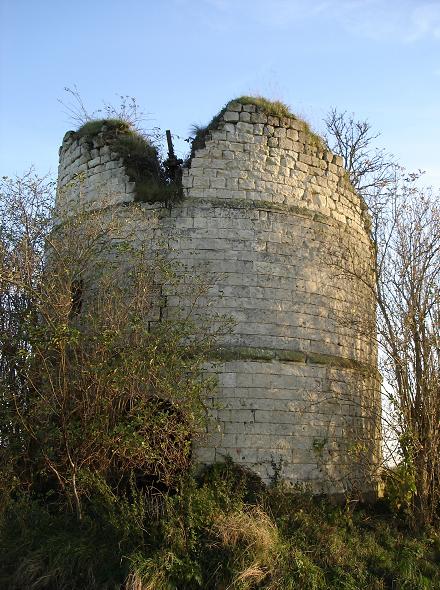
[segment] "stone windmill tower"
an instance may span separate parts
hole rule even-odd
[[[190,158],[182,170],[183,198],[168,209],[135,176],[130,162],[109,143],[105,129],[98,129],[92,141],[72,132],[66,134],[60,152],[59,186],[65,189],[79,173],[83,178],[81,196],[74,189],[61,190],[60,210],[67,211],[73,201],[79,199],[96,209],[102,206],[100,194],[111,195],[111,206],[127,208],[135,201],[150,201],[140,206],[158,215],[161,237],[174,247],[172,255],[184,264],[189,274],[195,265],[202,265],[218,277],[210,292],[211,307],[235,319],[234,332],[224,338],[208,370],[218,376],[217,396],[212,405],[216,427],[196,449],[197,460],[203,464],[222,460],[227,456],[260,474],[266,482],[275,476],[308,485],[314,492],[339,493],[355,486],[366,491],[373,491],[372,474],[380,459],[380,382],[375,341],[374,259],[365,204],[352,188],[340,157],[334,156],[306,124],[287,111],[284,106],[257,98],[244,97],[230,102],[194,140]],[[169,309],[180,304],[178,295],[168,298]]]

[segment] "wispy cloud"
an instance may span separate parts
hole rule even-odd
[[[419,5],[414,9],[411,20],[412,28],[408,37],[408,41],[416,41],[419,39],[426,37],[431,37],[440,40],[440,3],[434,2]]]
[[[337,13],[343,25],[368,38],[379,40],[385,39],[405,43],[412,43],[423,40],[440,40],[440,3],[408,0],[400,1],[392,0],[386,3],[375,0],[361,6],[346,6],[346,13]],[[340,3],[336,2],[335,7]]]
[[[232,23],[244,25],[243,23],[255,22],[268,28],[282,29],[290,26],[294,23],[313,18],[323,14],[332,7],[334,0],[322,0],[311,3],[305,0],[203,0],[203,3],[219,13],[224,17],[230,17]]]
[[[204,5],[220,13],[224,19],[230,19],[230,24],[241,25],[245,22],[253,22],[267,29],[286,29],[295,25],[318,19],[328,26],[334,26],[336,31],[341,29],[347,33],[375,40],[388,40],[405,43],[412,43],[426,39],[440,40],[440,1],[424,0],[355,0],[323,0],[312,2],[305,0],[203,0]]]

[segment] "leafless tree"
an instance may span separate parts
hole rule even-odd
[[[374,292],[377,303],[377,329],[380,352],[380,366],[384,379],[384,393],[393,408],[393,426],[399,450],[398,467],[393,470],[394,479],[400,479],[402,496],[399,502],[408,504],[414,521],[424,525],[431,523],[437,518],[440,498],[440,340],[439,331],[440,309],[440,219],[439,196],[430,189],[420,188],[420,174],[407,174],[385,151],[375,147],[374,142],[378,135],[373,133],[368,121],[357,121],[351,116],[332,109],[326,120],[328,145],[343,158],[353,184],[369,206],[372,222],[372,236],[376,252],[376,282]]]
[[[379,137],[379,133],[374,133],[369,122],[365,120],[363,121],[355,120],[354,115],[346,112],[338,112],[334,107],[328,114],[324,121],[327,132],[325,138],[329,148],[343,158],[345,168],[349,173],[352,184],[370,206],[370,201],[381,193],[394,179],[396,165],[392,156],[383,149],[374,146],[374,141]]]

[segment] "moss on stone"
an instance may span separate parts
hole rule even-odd
[[[333,355],[309,352],[305,352],[300,350],[289,350],[273,348],[247,347],[241,346],[225,346],[213,351],[212,358],[216,360],[226,361],[249,360],[270,361],[274,360],[283,362],[306,363],[348,369],[353,369],[364,372],[367,375],[379,375],[376,368],[352,359]]]
[[[111,131],[118,131],[127,132],[131,131],[131,127],[129,123],[120,119],[97,119],[88,121],[81,126],[78,130],[74,132],[74,137],[77,139],[84,137],[91,139],[101,133],[104,127]]]
[[[271,361],[276,359],[276,355],[274,350],[255,347],[249,347],[232,346],[228,347],[222,347],[213,352],[213,358],[224,361],[247,360]]]
[[[295,362],[304,363],[306,360],[306,354],[300,351],[280,350],[277,353],[278,360],[282,361]]]
[[[307,363],[312,364],[324,365],[328,365],[334,367],[344,368],[349,369],[361,369],[366,367],[363,364],[356,360],[338,356],[326,354],[309,352],[311,353],[307,353]]]
[[[80,127],[74,134],[75,139],[85,138],[91,144],[95,138],[101,135],[106,144],[122,159],[127,176],[135,185],[135,200],[141,202],[164,202],[169,203],[179,200],[182,195],[182,189],[180,184],[166,180],[164,169],[159,158],[157,148],[145,137],[134,129],[128,122],[118,119],[100,119],[89,121]]]

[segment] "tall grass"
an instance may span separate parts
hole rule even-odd
[[[228,464],[212,468],[199,478],[188,477],[173,494],[161,496],[160,502],[144,492],[134,490],[128,495],[118,498],[97,486],[90,497],[82,523],[76,521],[73,514],[58,512],[56,503],[44,498],[30,498],[25,494],[12,500],[2,514],[0,533],[0,587],[11,589],[71,590],[79,588],[86,590],[247,590],[256,589],[279,590],[328,590],[338,588],[349,590],[434,590],[440,588],[440,540],[438,532],[431,530],[417,536],[408,531],[402,521],[383,504],[353,509],[332,505],[278,485],[266,488],[253,476]]]

